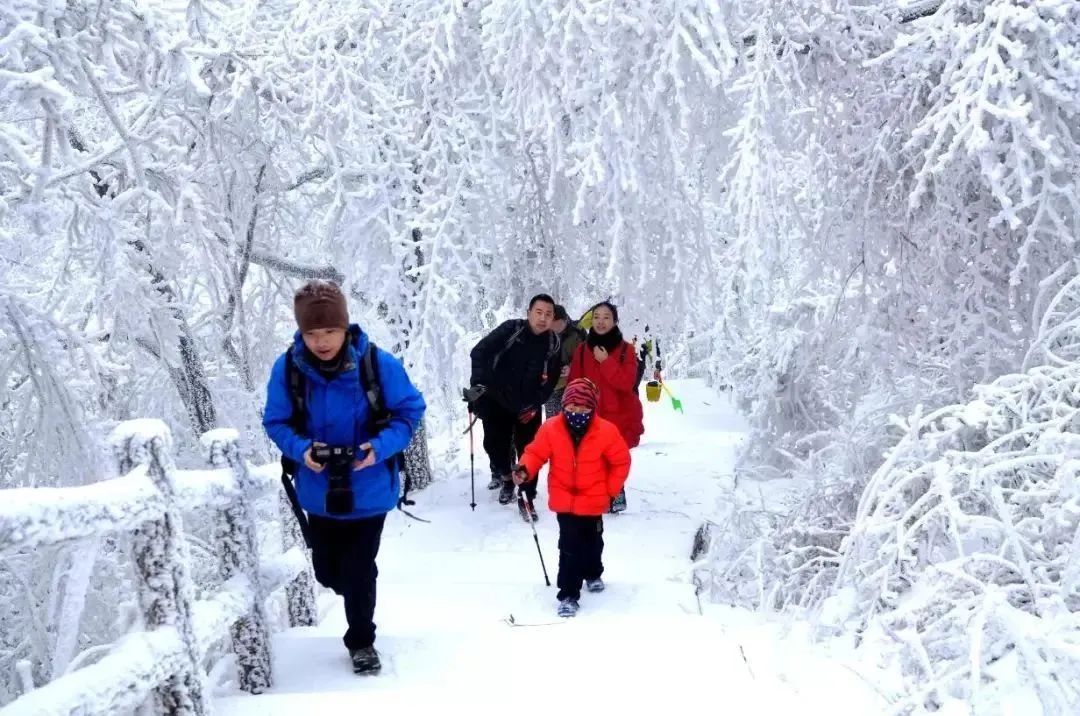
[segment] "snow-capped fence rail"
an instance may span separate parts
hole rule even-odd
[[[161,421],[133,421],[119,425],[112,437],[122,477],[75,488],[32,488],[5,490],[0,503],[0,556],[72,540],[133,532],[133,557],[145,630],[122,637],[100,661],[29,691],[0,711],[0,716],[20,714],[116,714],[153,700],[152,713],[197,715],[211,712],[203,663],[207,650],[227,632],[231,635],[241,689],[260,694],[272,684],[270,641],[265,610],[266,597],[285,586],[292,625],[315,622],[314,593],[307,556],[295,534],[287,531],[282,553],[260,561],[253,511],[256,500],[281,491],[276,464],[252,469],[240,455],[237,434],[230,430],[211,431],[201,438],[211,470],[177,470],[170,456],[171,435]],[[220,561],[222,588],[207,599],[195,600],[182,515],[214,509],[214,535]],[[292,524],[291,514],[284,514],[284,524]]]

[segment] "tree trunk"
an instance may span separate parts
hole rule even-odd
[[[148,350],[166,366],[189,416],[193,430],[197,436],[215,428],[217,421],[215,404],[207,379],[203,362],[199,353],[196,340],[176,295],[163,274],[153,263],[146,244],[140,240],[134,240],[129,244],[146,258],[146,269],[153,278],[153,287],[165,300],[179,333],[178,345],[179,365],[173,365],[163,351],[156,350],[148,341],[137,341],[137,344]]]

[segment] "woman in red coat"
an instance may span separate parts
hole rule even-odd
[[[585,342],[578,346],[571,361],[569,379],[587,378],[598,386],[600,393],[597,415],[615,424],[629,449],[638,446],[644,430],[642,404],[634,386],[637,381],[637,357],[634,347],[624,339],[618,327],[618,310],[610,302],[603,302],[594,307],[592,314],[592,326]],[[626,509],[625,493],[621,492],[611,504],[611,513],[617,513]]]
[[[609,509],[611,498],[621,491],[630,469],[630,453],[616,426],[594,414],[600,396],[596,386],[586,379],[569,382],[564,393],[562,413],[543,423],[534,440],[525,449],[519,465],[514,469],[513,478],[518,485],[533,480],[543,466],[549,464],[548,480],[549,508],[558,515],[559,532],[558,614],[567,618],[576,614],[583,580],[589,592],[602,592],[603,513]]]

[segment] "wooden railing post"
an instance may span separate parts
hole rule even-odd
[[[134,532],[133,554],[139,586],[138,595],[146,628],[150,630],[170,626],[175,628],[184,646],[184,666],[156,690],[156,713],[174,716],[203,716],[209,712],[206,687],[192,617],[192,599],[193,585],[188,571],[189,557],[184,539],[182,522],[174,500],[175,491],[172,480],[171,436],[165,424],[158,420],[142,420],[123,423],[112,432],[112,442],[122,475],[130,472],[136,465],[146,464],[148,476],[163,496],[167,507],[162,518],[144,524]]]
[[[215,541],[220,550],[220,571],[223,581],[239,575],[245,576],[250,585],[252,601],[248,606],[248,612],[234,623],[231,629],[233,647],[237,662],[240,689],[253,694],[263,693],[272,686],[271,640],[265,610],[266,593],[260,577],[259,554],[253,504],[258,499],[258,492],[253,483],[247,465],[240,452],[238,434],[233,430],[214,430],[203,435],[202,442],[208,463],[215,468],[227,467],[232,470],[240,493],[238,498],[228,507],[221,510],[215,525]]]
[[[411,480],[411,485],[414,490],[419,490],[428,486],[432,480],[432,470],[427,446],[426,423],[422,420],[415,431],[411,440],[404,452],[404,468],[406,476]]]
[[[318,614],[313,575],[309,564],[285,586],[289,623],[291,627],[316,625],[318,621]],[[280,522],[282,526],[282,545],[285,552],[295,547],[306,552],[307,547],[284,489],[278,489],[278,508]]]

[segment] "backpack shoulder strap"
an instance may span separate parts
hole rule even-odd
[[[554,356],[560,352],[562,343],[560,337],[553,331],[549,331],[549,350],[545,360],[545,362],[550,361]]]
[[[369,342],[360,362],[360,372],[361,388],[364,393],[369,405],[369,423],[375,433],[389,422],[389,414],[385,405],[379,374],[378,360],[376,352],[377,347],[373,342]]]
[[[367,399],[369,406],[369,431],[373,435],[390,424],[392,415],[385,405],[379,374],[377,346],[370,340],[360,362],[360,372],[361,388]],[[403,506],[411,506],[416,504],[408,496],[412,488],[411,474],[405,469],[404,454],[400,452],[391,459],[390,470],[403,474],[402,493],[398,500],[397,508],[411,518],[423,522],[430,522],[405,511]]]
[[[294,361],[294,346],[290,345],[286,352],[285,359],[285,377],[292,407],[292,414],[289,422],[294,429],[300,431],[306,431],[306,394],[304,377],[301,371],[297,370]]]
[[[511,348],[521,335],[527,325],[527,321],[521,319],[517,319],[515,324],[516,326],[509,338],[501,349],[497,352],[492,361],[492,367],[496,369],[502,356]]]
[[[292,407],[289,424],[296,432],[303,434],[307,432],[306,407],[306,388],[303,374],[294,366],[294,346],[290,345],[285,354],[285,380]],[[298,469],[296,462],[282,454],[281,460],[282,470],[281,478],[284,490],[300,529],[305,544],[310,548],[312,544],[308,520],[300,504],[293,481]]]
[[[521,336],[527,325],[527,321],[520,319],[516,319],[515,325],[517,325],[505,345],[504,350],[512,346],[515,341]]]

